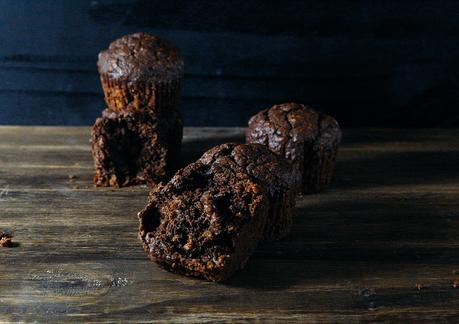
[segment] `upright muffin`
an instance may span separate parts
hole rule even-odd
[[[295,103],[287,103],[276,105],[268,109],[261,111],[252,117],[249,121],[246,137],[247,143],[259,143],[267,146],[274,152],[290,160],[302,175],[301,192],[306,193],[316,193],[321,191],[331,182],[334,165],[342,135],[340,128],[335,119],[304,105]]]
[[[160,114],[176,107],[180,93],[180,86],[184,68],[184,63],[179,49],[171,42],[146,33],[136,33],[124,36],[112,42],[107,50],[100,52],[97,65],[107,105],[112,111],[119,111],[147,109]]]
[[[171,111],[167,116],[158,117],[153,112],[139,110],[123,112],[116,112],[107,108],[94,124],[92,132],[92,150],[95,168],[94,182],[96,186],[112,186],[121,187],[131,185],[148,183],[152,185],[167,179],[176,168],[179,153],[181,145],[183,124],[181,118],[175,111]]]
[[[233,164],[205,164],[200,161],[196,161],[177,172],[168,183],[157,185],[150,194],[148,205],[138,215],[140,223],[139,236],[149,257],[159,265],[167,270],[181,274],[204,278],[213,281],[222,281],[228,278],[236,271],[243,268],[254,251],[262,237],[267,217],[267,198],[260,186]]]
[[[243,172],[247,173],[253,181],[257,182],[267,195],[268,199],[268,212],[267,223],[264,230],[263,241],[272,241],[280,239],[286,236],[290,231],[292,227],[297,189],[297,185],[301,181],[299,172],[284,158],[273,153],[266,146],[258,144],[245,144],[227,143],[215,147],[206,152],[199,160],[205,164],[212,164],[231,165],[233,169],[241,168]]]

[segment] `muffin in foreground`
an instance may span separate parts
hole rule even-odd
[[[264,230],[263,241],[271,241],[278,240],[286,236],[290,231],[292,226],[295,209],[295,200],[297,193],[297,187],[301,180],[301,176],[297,170],[286,159],[271,152],[266,146],[258,144],[245,144],[227,143],[215,147],[206,152],[200,159],[202,163],[210,165],[212,164],[231,165],[232,169],[242,168],[240,172],[244,172],[264,190],[268,198],[268,212],[267,223]]]
[[[112,42],[107,50],[100,52],[97,65],[107,105],[112,111],[121,111],[145,109],[161,113],[170,109],[175,109],[180,95],[180,86],[184,68],[184,63],[179,49],[171,42],[153,35],[142,32],[124,36]]]
[[[316,193],[324,190],[331,181],[336,157],[342,134],[339,126],[335,119],[304,105],[295,103],[287,103],[276,105],[268,109],[261,111],[252,117],[249,121],[246,137],[247,143],[259,143],[265,145],[274,152],[292,161],[302,175],[301,192],[306,193]]]
[[[266,197],[259,185],[249,179],[245,173],[223,164],[207,164],[197,161],[178,171],[167,184],[160,184],[151,192],[147,206],[137,214],[140,222],[139,236],[149,257],[159,265],[167,270],[181,274],[203,278],[213,281],[222,281],[229,278],[236,271],[243,268],[261,239],[267,218]]]
[[[99,186],[109,186],[120,187],[138,184],[154,184],[164,180],[173,173],[176,168],[179,153],[181,145],[183,126],[180,115],[172,110],[169,115],[158,118],[154,113],[146,111],[116,112],[106,108],[94,124],[92,132],[92,150],[95,168],[94,185]]]

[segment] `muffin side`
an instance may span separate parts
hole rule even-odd
[[[301,181],[301,177],[298,171],[284,158],[271,152],[266,146],[258,144],[247,144],[226,143],[217,146],[209,150],[198,160],[205,164],[233,164],[235,169],[239,167],[250,176],[253,181],[257,182],[266,193],[268,198],[268,212],[267,223],[263,235],[263,240],[268,242],[281,239],[289,234],[292,226],[295,210],[295,200],[297,192],[297,184]]]

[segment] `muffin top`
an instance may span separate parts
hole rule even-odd
[[[179,77],[183,74],[184,67],[184,63],[179,49],[171,42],[154,35],[141,32],[124,36],[114,41],[110,44],[108,49],[99,53],[97,66],[100,74],[115,79],[128,79],[132,81],[147,79],[169,80]]]
[[[249,127],[247,131],[247,142],[253,142],[266,145],[274,152],[292,160],[303,157],[304,151],[304,143],[313,143],[317,140],[321,141],[326,139],[330,140],[331,137],[336,138],[340,141],[341,133],[338,124],[334,118],[318,112],[311,108],[302,104],[294,103],[284,103],[272,107],[259,112],[249,120]]]
[[[205,152],[199,160],[206,165],[232,165],[235,171],[238,167],[250,176],[266,189],[268,194],[272,197],[281,191],[284,191],[294,187],[300,180],[300,176],[287,160],[282,157],[275,154],[267,147],[263,145],[255,143],[242,144],[232,143],[226,143],[214,147]]]

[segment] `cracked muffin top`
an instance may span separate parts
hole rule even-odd
[[[249,121],[249,125],[246,138],[248,142],[260,143],[267,146],[274,152],[291,160],[302,160],[305,152],[305,147],[313,144],[316,140],[323,141],[332,137],[341,139],[341,132],[335,119],[319,112],[305,105],[296,103],[283,103],[261,111],[252,117]]]
[[[179,49],[171,42],[154,35],[141,32],[124,36],[112,42],[107,50],[100,52],[97,65],[99,73],[114,79],[128,79],[133,81],[141,79],[149,79],[154,78],[167,80],[177,78],[183,74],[184,67],[184,63]]]
[[[234,169],[239,168],[243,169],[245,172],[256,180],[261,182],[269,194],[273,195],[278,191],[283,191],[296,186],[301,176],[286,160],[275,155],[264,145],[253,143],[248,144],[226,143],[217,146],[209,150],[198,160],[205,164],[217,164],[234,165]]]

